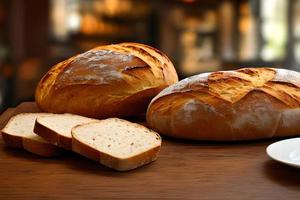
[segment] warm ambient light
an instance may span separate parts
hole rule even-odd
[[[196,1],[194,0],[183,0],[184,3],[194,3]]]

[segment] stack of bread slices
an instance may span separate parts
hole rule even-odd
[[[23,113],[12,117],[2,131],[2,137],[7,145],[16,148],[23,148],[26,150],[39,155],[48,157],[60,155],[61,149],[71,150],[99,162],[108,167],[121,171],[125,171],[130,170],[151,162],[156,159],[161,145],[161,139],[158,134],[141,125],[117,118],[111,118],[103,120],[98,120],[77,115],[71,114],[30,113]]]

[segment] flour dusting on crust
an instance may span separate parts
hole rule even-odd
[[[209,74],[212,74],[210,73],[202,73],[204,74],[200,74],[189,77],[182,80],[168,87],[163,90],[154,98],[153,99],[150,104],[151,106],[152,102],[153,102],[159,98],[160,98],[167,95],[178,92],[182,92],[181,90],[187,86],[187,85],[196,83],[196,82],[200,83],[203,82],[203,83],[207,82]]]
[[[170,94],[180,92],[184,92],[188,90],[189,89],[181,90],[184,88],[189,88],[186,86],[195,84],[197,82],[198,84],[203,82],[203,84],[206,83],[211,72],[207,72],[209,73],[204,73],[192,76],[184,79],[168,87],[163,90],[151,101],[150,105],[156,100],[164,96],[166,96]],[[300,87],[300,73],[291,70],[275,68],[269,68],[276,70],[276,74],[274,78],[271,80],[274,82],[281,82],[290,83]],[[220,73],[224,72],[232,76],[242,76],[236,71],[217,71]]]
[[[277,82],[281,82],[290,83],[295,85],[299,87],[300,87],[300,73],[295,71],[284,69],[276,69],[276,74],[272,81]]]
[[[292,127],[295,126],[299,126],[300,112],[300,108],[296,109],[288,109],[282,112],[281,122],[282,124],[280,125],[284,128]]]
[[[109,84],[113,81],[119,82],[123,80],[122,69],[133,61],[134,56],[130,54],[125,54],[104,49],[93,49],[86,52],[78,55],[69,65],[65,70],[59,77],[60,83],[55,87],[60,87],[60,85],[84,84],[88,84],[92,82],[94,84]]]
[[[194,99],[190,99],[190,100],[186,102],[183,106],[183,109],[185,114],[183,118],[185,121],[189,123],[192,122],[193,118],[193,112],[196,112],[198,109],[197,105],[197,101]]]

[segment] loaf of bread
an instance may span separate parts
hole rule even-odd
[[[262,68],[245,68],[234,71],[221,71],[217,72],[200,74],[183,80],[167,88],[154,98],[148,108],[147,115],[147,119],[148,125],[159,133],[179,138],[200,140],[223,141],[250,140],[264,138],[293,136],[300,135],[300,73],[293,71],[284,69]]]
[[[145,114],[148,105],[152,98],[158,94],[164,88],[178,81],[177,75],[173,65],[166,55],[154,48],[146,45],[134,43],[121,43],[121,44],[101,46],[66,60],[52,67],[48,73],[42,78],[37,87],[35,96],[36,102],[42,111],[56,113],[71,113],[96,118],[119,117],[140,115]]]
[[[149,163],[156,160],[161,146],[161,139],[158,134],[141,125],[115,118],[109,118],[111,119],[101,120],[98,122],[94,122],[77,126],[72,129],[73,142],[72,143],[72,150],[84,156],[94,160],[108,167],[121,171],[125,171],[133,169]]]
[[[47,157],[56,156],[60,154],[60,149],[57,147],[51,144],[38,135],[34,134],[33,129],[35,122],[36,118],[42,116],[47,116],[52,114],[42,113],[23,113],[15,116],[11,118],[5,127],[1,131],[4,142],[9,146],[15,148],[22,148],[26,150],[35,154]]]
[[[76,126],[82,124],[98,121],[98,120],[93,119],[77,115],[71,114],[49,114],[45,116],[41,116],[37,117],[34,127],[34,133],[40,136],[52,144],[63,148],[67,150],[71,150],[72,148],[72,140],[71,129]]]

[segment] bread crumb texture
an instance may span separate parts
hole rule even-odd
[[[37,118],[38,123],[39,123],[56,132],[63,136],[71,138],[71,129],[77,125],[82,124],[88,123],[90,122],[97,121],[97,120],[90,118],[85,117],[77,115],[69,114],[51,114],[53,115],[45,116],[41,116]]]
[[[41,117],[50,116],[53,114],[41,113],[22,113],[24,114],[19,114],[11,118],[7,124],[3,129],[2,131],[10,135],[27,138],[41,142],[48,143],[48,142],[41,137],[37,135],[33,132],[34,125],[37,118],[37,117]]]
[[[123,120],[112,118],[113,119],[102,120],[99,122],[82,125],[77,127],[72,130],[73,137],[85,144],[99,151],[110,155],[119,158],[124,159],[138,155],[142,153],[150,150],[161,145],[161,140],[160,136],[156,133],[140,125]]]

